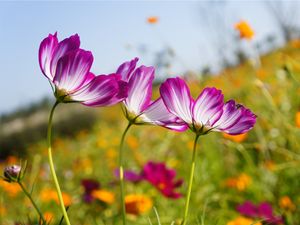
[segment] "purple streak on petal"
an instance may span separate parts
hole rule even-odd
[[[82,85],[81,84],[81,88],[82,88],[86,85],[90,83],[96,76],[96,75],[91,72],[89,72],[86,76],[84,81]]]
[[[79,34],[77,34],[70,36],[71,37],[65,39],[58,43],[58,44],[54,52],[53,51],[53,56],[51,62],[50,68],[51,72],[51,74],[55,75],[56,74],[56,70],[59,59],[64,56],[71,52],[79,49],[80,43],[80,39],[78,35]]]
[[[53,35],[51,34],[41,42],[39,49],[39,64],[42,71],[44,75],[50,79],[52,82],[53,80],[54,74],[51,73],[50,66],[53,55],[53,53],[58,44],[57,33],[56,33]]]
[[[74,101],[78,101],[87,106],[94,106],[92,107],[101,106],[107,106],[112,104],[111,99],[112,99],[117,95],[119,91],[118,87],[118,83],[113,75],[99,75],[94,78],[91,82],[72,94],[70,94],[70,96]]]
[[[243,107],[244,106],[240,106],[238,107],[242,107],[242,115],[241,119],[234,125],[228,129],[228,133],[233,135],[235,134],[239,134],[248,132],[249,130],[253,128],[253,127],[256,122],[256,115],[252,113],[249,109]]]
[[[142,120],[145,122],[155,124],[161,126],[177,131],[185,131],[189,127],[185,124],[186,123],[168,111],[162,99],[158,98],[157,100],[151,103],[141,116]]]
[[[257,217],[258,213],[257,207],[251,202],[250,201],[246,201],[242,204],[237,206],[237,211],[241,214],[245,216],[250,217],[252,218]]]
[[[127,170],[125,170],[124,173],[124,179],[131,182],[136,183],[137,183],[143,180],[143,177],[139,174],[133,171]],[[116,169],[114,172],[115,175],[118,179],[119,177],[119,169]]]
[[[239,134],[244,133],[252,129],[256,121],[256,116],[248,109],[241,105],[236,105],[235,101],[231,100],[226,103],[225,104],[223,108],[223,113],[221,117],[215,124],[216,128],[226,133],[233,134]]]
[[[152,82],[154,78],[154,68],[152,67],[141,66],[135,70],[128,83],[128,97],[126,98],[124,103],[127,109],[131,112],[137,115],[141,114],[148,106],[150,104],[152,93]]]
[[[85,84],[87,79],[90,80],[90,75],[89,71],[91,67],[93,60],[93,56],[91,52],[80,49],[75,51],[70,52],[66,55],[59,59],[54,79],[55,84],[59,89],[63,89],[69,93],[74,92],[80,88]]]
[[[193,117],[196,123],[200,125],[203,125],[212,127],[215,123],[221,116],[223,112],[223,104],[224,106],[223,99],[224,99],[223,95],[221,91],[216,89],[217,88],[205,88],[196,100],[193,106]]]
[[[120,65],[116,72],[116,74],[120,74],[122,78],[122,80],[126,81],[130,81],[129,80],[131,77],[133,70],[134,70],[139,59],[137,57],[132,60],[124,63]]]
[[[170,78],[165,81],[161,86],[160,89],[160,93],[163,100],[169,112],[180,118],[190,125],[193,121],[191,108],[192,110],[194,100],[191,97],[189,89],[184,80],[181,79],[177,77],[178,78]]]

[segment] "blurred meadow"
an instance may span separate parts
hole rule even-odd
[[[24,78],[30,70],[26,69],[21,82],[1,64],[5,86],[9,83],[10,87],[1,89],[3,107],[0,112],[0,164],[1,172],[8,165],[27,165],[23,181],[49,224],[59,224],[62,216],[47,159],[47,120],[54,99],[47,81],[39,70],[37,61],[39,43],[49,34],[57,31],[60,39],[78,31],[83,44],[93,52],[97,65],[107,55],[105,72],[96,66],[97,74],[115,72],[121,61],[130,60],[135,56],[139,57],[139,65],[153,65],[156,69],[156,79],[153,86],[153,99],[159,98],[159,86],[168,77],[180,76],[187,81],[194,98],[206,87],[215,87],[223,91],[225,100],[233,99],[246,106],[257,115],[257,121],[253,129],[246,134],[231,135],[214,132],[200,137],[188,223],[192,225],[234,225],[271,224],[300,225],[300,30],[300,6],[297,1],[269,1],[265,2],[227,1],[185,2],[156,2],[138,2],[135,9],[135,2],[118,2],[125,9],[138,10],[136,18],[142,20],[133,24],[135,30],[146,29],[144,42],[140,33],[138,42],[127,33],[123,36],[132,41],[111,49],[100,48],[107,44],[102,41],[88,45],[90,36],[98,34],[84,30],[81,23],[76,31],[76,20],[70,30],[58,22],[37,32],[32,39],[24,37],[35,49],[35,61],[28,61],[34,69],[33,78]],[[77,104],[60,104],[54,116],[53,135],[53,155],[57,173],[70,219],[74,225],[121,225],[121,208],[119,199],[118,162],[118,150],[122,134],[127,124],[120,104],[110,107],[92,108]],[[191,131],[175,132],[159,126],[133,126],[125,140],[124,150],[125,186],[125,199],[128,224],[179,225],[182,219],[191,160],[194,136]],[[7,225],[28,224],[38,224],[38,217],[32,205],[17,183],[9,183],[0,179],[0,224]],[[34,13],[50,3],[50,11],[61,5],[68,15],[73,8],[84,4],[82,17],[89,17],[88,10],[96,11],[95,6],[112,10],[118,3],[100,2],[78,3],[58,1],[54,3],[22,2],[0,2],[7,15],[24,7]],[[172,184],[173,195],[164,194],[165,183],[154,183],[142,177],[150,167],[150,178],[169,172],[175,175],[167,178]],[[7,79],[12,79],[21,90],[37,93],[20,105],[11,102],[22,102],[18,96],[8,93],[14,89]],[[173,30],[172,37],[164,33],[164,11],[155,9],[161,7],[177,13],[172,16],[166,12],[166,17],[175,19],[169,29]],[[189,30],[189,20],[198,25],[201,38],[189,40]],[[117,19],[106,23],[113,27],[111,31],[105,30],[105,36],[121,36],[113,24],[122,22],[118,14]],[[19,57],[20,53],[6,63],[13,67],[25,64]],[[185,44],[198,52],[194,55],[182,50]],[[9,17],[2,16],[1,29],[9,24]],[[6,40],[11,47],[22,38]],[[188,6],[198,11],[190,14],[183,8]],[[235,14],[235,10],[249,8],[249,13],[242,10]],[[142,14],[149,5],[152,11]],[[186,13],[180,18],[180,7]],[[9,27],[10,34],[18,27]],[[176,39],[180,44],[176,50]],[[40,79],[40,83],[29,80]],[[105,21],[105,15],[99,17]],[[100,29],[94,25],[93,29]],[[270,27],[275,28],[273,33]]]

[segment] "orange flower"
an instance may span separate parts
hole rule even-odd
[[[7,212],[6,208],[4,206],[0,206],[0,216],[4,216]]]
[[[251,177],[246,174],[242,173],[237,177],[229,178],[225,181],[225,185],[228,187],[234,188],[240,191],[243,191],[250,185],[251,181]]]
[[[246,21],[241,20],[240,22],[235,25],[235,29],[238,31],[239,31],[240,38],[242,39],[246,39],[251,40],[253,38],[254,34],[254,32],[250,26]]]
[[[223,137],[232,141],[239,143],[243,142],[247,137],[248,135],[247,133],[236,135],[232,135],[224,133],[223,132]]]
[[[297,111],[295,118],[296,125],[299,129],[300,127],[300,110],[298,113]]]
[[[128,214],[139,215],[148,211],[152,208],[153,204],[152,200],[148,197],[143,195],[136,194],[133,194],[125,196],[125,201],[126,211]]]
[[[53,220],[54,216],[55,215],[51,212],[47,212],[49,211],[46,212],[43,214],[44,218],[45,219],[47,223],[49,223]]]
[[[233,220],[228,222],[227,225],[263,225],[259,222],[256,222],[251,219],[250,219],[243,217],[239,217]]]
[[[9,183],[3,180],[0,180],[0,188],[1,186],[3,190],[8,193],[9,196],[13,197],[17,196],[18,193],[22,191],[21,190],[20,186],[16,183]]]
[[[44,202],[48,202],[55,201],[58,205],[59,203],[59,199],[55,190],[49,189],[45,189],[41,191],[40,195],[40,199]],[[66,206],[70,206],[72,202],[72,200],[70,196],[66,193],[62,193],[62,195],[65,207]]]
[[[276,166],[276,164],[271,160],[269,160],[265,162],[264,165],[268,170],[273,171],[275,170]]]
[[[296,208],[295,204],[292,201],[288,196],[284,196],[280,198],[279,203],[280,208],[290,211],[294,211]]]
[[[92,194],[92,197],[96,199],[101,201],[102,202],[107,204],[111,204],[115,202],[115,197],[114,193],[113,193],[109,191],[101,189],[103,190],[101,190],[100,189],[92,191],[91,196]]]
[[[156,24],[158,22],[159,18],[155,16],[152,16],[147,18],[147,22],[150,24]]]
[[[300,48],[300,39],[294,39],[293,41],[292,39],[290,43],[293,48]]]

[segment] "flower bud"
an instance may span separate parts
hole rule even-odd
[[[19,177],[19,175],[21,171],[21,166],[17,165],[13,165],[11,166],[7,166],[4,170],[4,176],[7,180],[9,182],[16,181]]]

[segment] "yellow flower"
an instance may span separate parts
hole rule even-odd
[[[236,135],[232,135],[224,133],[223,132],[223,137],[232,141],[239,143],[243,142],[247,137],[248,135],[247,133]]]
[[[251,40],[253,38],[254,34],[254,32],[250,26],[246,21],[241,20],[240,22],[235,25],[235,29],[238,31],[239,31],[240,38],[242,39],[246,39]]]
[[[234,188],[240,191],[243,191],[250,185],[251,181],[251,177],[246,174],[242,173],[237,177],[229,178],[225,181],[225,185],[228,187]]]
[[[148,197],[144,195],[136,194],[133,194],[125,196],[125,201],[126,211],[128,214],[139,215],[148,211],[152,208],[153,204],[152,200]]]
[[[227,225],[263,225],[259,222],[256,222],[251,219],[243,217],[239,217],[233,220],[228,222]]]
[[[46,188],[47,189],[42,190],[40,194],[40,197],[41,201],[45,202],[49,202],[53,201],[59,204],[59,199],[55,190],[50,189]],[[66,193],[63,192],[62,195],[65,207],[66,206],[70,206],[72,202],[71,196]]]
[[[298,113],[297,111],[295,118],[296,125],[299,129],[300,127],[300,110]]]
[[[94,190],[91,194],[95,199],[99,200],[104,203],[109,204],[111,204],[115,202],[115,197],[114,193],[111,192],[106,190],[100,189],[98,190]]]
[[[292,201],[288,196],[284,196],[280,198],[279,203],[280,208],[290,211],[294,211],[296,208],[295,204]]]
[[[158,22],[159,18],[155,16],[152,16],[147,18],[147,22],[150,24],[156,24]]]
[[[3,190],[8,193],[9,196],[13,197],[17,196],[20,191],[21,193],[21,190],[20,186],[16,183],[9,183],[3,180],[0,180],[0,188],[1,186]]]

